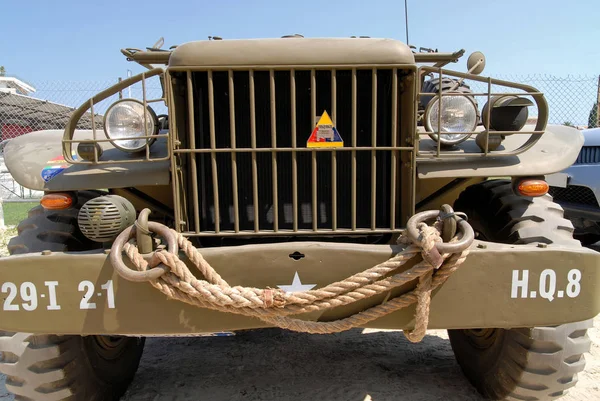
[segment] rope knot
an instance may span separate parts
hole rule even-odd
[[[443,242],[440,235],[440,230],[435,226],[429,226],[423,222],[418,225],[419,233],[418,244],[422,250],[422,258],[435,269],[439,269],[444,260],[444,259],[438,250],[436,245]]]

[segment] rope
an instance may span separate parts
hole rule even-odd
[[[445,282],[448,278],[465,260],[469,251],[465,249],[459,252],[441,255],[443,262],[437,270],[431,260],[431,252],[437,253],[436,245],[442,242],[440,235],[442,221],[438,220],[432,227],[422,222],[418,224],[419,238],[415,241],[402,234],[397,242],[407,245],[402,251],[386,261],[364,271],[321,288],[308,291],[287,293],[280,289],[267,288],[263,289],[231,285],[219,275],[187,238],[173,230],[168,232],[176,238],[179,247],[204,278],[197,279],[177,254],[160,249],[153,254],[153,265],[162,264],[168,268],[167,272],[156,279],[149,279],[149,283],[171,299],[178,300],[194,306],[254,317],[274,326],[295,331],[322,334],[339,332],[362,326],[378,318],[416,303],[415,329],[403,332],[410,342],[419,342],[424,337],[428,326],[431,292]],[[309,312],[321,311],[349,304],[380,294],[386,293],[414,280],[418,281],[416,288],[385,302],[345,318],[324,322],[305,321],[292,316]],[[151,267],[132,242],[121,244],[124,252],[138,271],[144,272]],[[417,262],[405,271],[398,270],[410,261]]]

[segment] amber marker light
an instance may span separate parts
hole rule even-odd
[[[72,206],[73,202],[73,199],[71,195],[67,193],[50,193],[44,195],[41,199],[40,203],[43,208],[47,210],[57,210],[66,209]]]
[[[549,191],[549,187],[548,183],[543,180],[537,179],[524,179],[518,183],[517,192],[521,195],[529,197],[537,197],[545,195]]]

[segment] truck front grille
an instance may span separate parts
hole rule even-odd
[[[180,74],[186,82],[186,124],[190,133],[175,150],[182,158],[187,201],[187,217],[183,231],[190,235],[267,235],[389,233],[397,231],[400,226],[400,217],[397,213],[401,152],[413,152],[413,147],[402,147],[400,141],[400,83],[409,72],[394,68],[368,69],[313,70],[190,71]],[[345,143],[342,148],[307,148],[307,141],[323,111],[328,112]]]
[[[595,164],[600,163],[600,146],[583,146],[574,164]]]
[[[553,196],[554,201],[560,204],[565,202],[595,207],[599,207],[598,202],[594,193],[590,188],[582,186],[570,185],[565,188],[555,187],[550,187],[549,194]]]

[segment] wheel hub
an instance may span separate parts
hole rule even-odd
[[[94,342],[93,342],[95,351],[103,358],[109,360],[118,358],[123,351],[126,338],[117,336],[93,336]]]
[[[491,347],[496,341],[499,334],[499,329],[491,328],[486,328],[484,329],[475,329],[463,330],[467,337],[470,343],[475,347],[479,349],[487,349]]]

